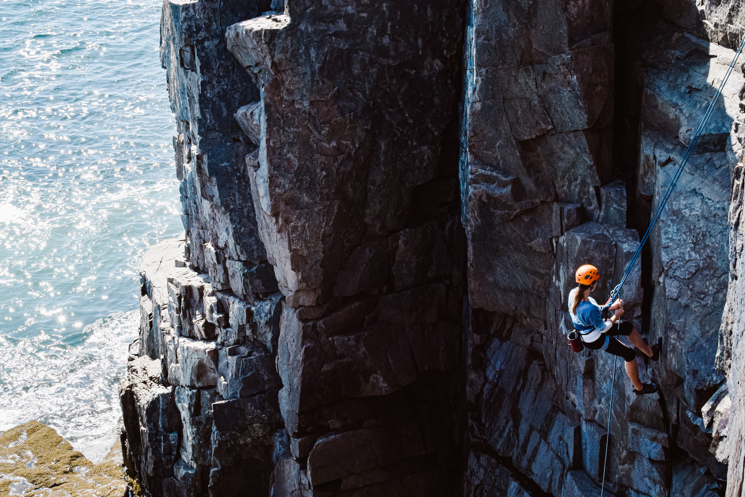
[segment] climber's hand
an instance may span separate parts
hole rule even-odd
[[[622,307],[623,305],[623,301],[620,299],[619,299],[611,305],[609,309],[612,310],[614,310]]]
[[[619,318],[623,317],[624,311],[622,307],[618,307],[620,308],[615,309],[615,316]]]

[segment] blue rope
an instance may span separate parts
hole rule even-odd
[[[606,445],[603,469],[603,476],[600,497],[603,497],[604,493],[606,477],[606,473],[608,453],[610,436],[610,430],[611,418],[613,407],[613,402],[615,383],[615,378],[617,367],[617,355],[614,359],[613,377],[611,387],[611,392],[610,405],[609,409],[608,418],[606,438]]]
[[[711,116],[725,86],[733,70],[740,55],[745,47],[745,37],[744,37],[728,69],[697,130],[672,181],[669,186],[642,239],[637,250],[627,268],[623,277],[620,282],[612,291],[608,302],[603,308],[607,308],[617,300],[622,288],[631,272],[642,250],[657,222],[672,192],[675,188],[685,166],[690,158],[695,147],[708,121]]]

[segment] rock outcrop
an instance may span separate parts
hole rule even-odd
[[[131,474],[136,475],[151,495],[241,495],[248,490],[260,494],[268,492],[276,442],[285,436],[277,399],[280,381],[274,366],[282,296],[274,294],[249,304],[230,292],[216,290],[207,274],[199,273],[184,264],[185,241],[162,242],[149,250],[143,265],[139,350],[131,357],[120,394],[125,422],[123,438],[126,465]]]
[[[434,0],[428,3],[307,0],[221,2],[164,0],[161,50],[178,131],[174,141],[186,236],[151,248],[142,267],[141,328],[120,390],[125,423],[123,445],[127,468],[151,496],[378,496],[597,495],[605,475],[606,493],[621,496],[712,496],[722,493],[726,475],[742,487],[741,420],[733,413],[742,401],[738,274],[741,152],[744,77],[741,60],[637,265],[628,267],[739,41],[735,25],[743,15],[738,2],[594,2]],[[601,352],[574,353],[565,343],[571,325],[566,306],[575,268],[590,261],[601,269],[597,300],[604,299],[630,268],[623,294],[627,319],[648,339],[665,339],[662,361],[637,360],[643,380],[659,382],[661,393],[638,398],[615,357]],[[610,435],[607,473],[603,463]]]
[[[454,490],[458,419],[449,414],[456,408],[462,296],[463,238],[458,217],[457,142],[457,104],[460,75],[463,13],[461,0],[439,0],[423,6],[398,2],[349,6],[344,2],[290,2],[283,13],[273,13],[229,27],[226,43],[261,89],[261,102],[247,105],[260,121],[259,150],[246,158],[260,234],[285,299],[280,328],[278,367],[283,383],[278,398],[290,445],[286,473],[275,475],[275,485],[293,488],[305,482],[312,495],[357,494],[450,495]]]

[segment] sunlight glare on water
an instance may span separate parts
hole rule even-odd
[[[128,343],[136,337],[138,322],[138,266],[147,247],[181,232],[178,183],[174,175],[172,141],[174,122],[168,103],[164,71],[160,67],[158,48],[160,8],[159,0],[0,0],[0,292],[0,431],[35,418],[54,427],[77,447],[91,453],[112,442],[120,414],[116,387],[125,367]]]

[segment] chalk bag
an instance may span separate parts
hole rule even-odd
[[[579,334],[577,331],[571,331],[568,336],[568,340],[571,347],[573,351],[578,353],[582,351],[584,347]]]

